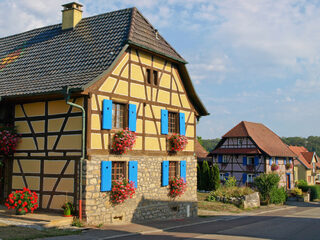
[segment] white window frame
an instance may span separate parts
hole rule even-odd
[[[227,155],[223,155],[222,160],[222,162],[223,164],[228,163]]]
[[[255,156],[247,156],[247,166],[254,166],[254,162]],[[249,159],[252,159],[252,161],[251,163]]]
[[[254,178],[254,174],[247,174],[247,183],[253,183]]]
[[[220,173],[219,175],[220,179],[220,181],[224,181],[225,178],[225,174],[224,173]]]

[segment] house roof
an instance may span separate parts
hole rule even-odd
[[[304,165],[307,169],[311,169],[313,168],[312,163],[313,156],[315,155],[315,152],[309,152],[305,147],[301,146],[289,146],[290,150],[294,152],[297,156],[298,161]],[[318,167],[320,167],[320,163],[317,162],[316,165]],[[296,165],[299,163],[295,161],[294,164]]]
[[[235,137],[250,137],[261,150],[270,156],[287,157],[294,157],[296,156],[280,138],[280,137],[264,125],[260,123],[256,123],[252,122],[243,121],[234,127],[224,135],[222,140],[226,138]]]
[[[82,19],[74,29],[68,30],[62,30],[60,24],[45,27],[6,37],[0,39],[0,97],[11,97],[61,92],[64,86],[68,86],[74,91],[81,91],[95,82],[99,76],[107,71],[128,46],[135,46],[169,58],[176,62],[181,70],[186,62],[165,40],[156,30],[142,15],[136,8],[129,8]],[[197,95],[187,72],[187,77],[183,78],[189,98],[200,115],[208,115],[207,111]]]
[[[208,153],[205,149],[199,142],[197,139],[195,142],[195,152],[196,156],[200,158],[204,158],[207,157]]]

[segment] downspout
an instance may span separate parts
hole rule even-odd
[[[80,160],[79,175],[79,199],[79,219],[82,220],[82,174],[83,162],[85,158],[85,142],[86,122],[86,116],[85,109],[80,105],[73,103],[74,102],[69,102],[70,98],[70,89],[69,87],[65,87],[64,90],[65,95],[66,93],[66,103],[71,106],[80,109],[82,112],[82,152]]]

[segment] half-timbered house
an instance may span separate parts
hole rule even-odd
[[[186,62],[165,40],[159,33],[142,15],[136,8],[125,9],[82,19],[82,4],[71,3],[63,6],[62,23],[37,29],[11,36],[0,38],[0,74],[1,122],[13,124],[21,136],[21,140],[14,155],[5,160],[5,175],[6,182],[3,187],[5,195],[14,190],[27,187],[39,194],[40,209],[60,209],[66,199],[74,203],[89,223],[94,224],[168,217],[191,216],[196,215],[196,160],[194,153],[197,119],[208,114],[195,91],[186,68]],[[121,177],[127,178],[135,182],[136,192],[133,198],[118,206],[112,206],[108,200],[108,193],[111,189],[111,181]],[[136,143],[132,151],[125,155],[113,155],[110,150],[113,133],[127,127],[136,133]],[[181,198],[173,202],[168,198],[168,179],[173,176],[183,176],[187,182],[187,190]],[[174,133],[178,133],[187,137],[188,143],[184,150],[175,154],[169,153],[167,138]]]
[[[221,140],[215,148],[210,154],[214,162],[218,164],[220,171],[220,179],[223,181],[227,176],[235,176],[239,185],[250,185],[256,176],[262,173],[268,173],[275,172],[281,177],[280,184],[290,190],[294,185],[294,177],[293,168],[286,167],[286,163],[292,163],[295,154],[282,141],[275,133],[261,123],[257,123],[242,121],[223,136]],[[275,165],[277,169],[272,170],[272,165]]]

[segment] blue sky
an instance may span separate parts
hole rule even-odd
[[[161,1],[139,0],[133,1],[125,0],[119,1],[107,0],[81,0],[84,7],[84,17],[129,7],[136,6],[142,13],[159,31],[174,48],[189,62],[187,66],[198,94],[207,108],[211,115],[200,119],[197,130],[198,135],[204,138],[216,138],[222,135],[239,122],[243,120],[263,123],[270,128],[280,136],[299,136],[320,135],[320,130],[318,122],[320,118],[319,108],[320,104],[320,6],[318,1],[290,0],[244,0],[240,1],[236,0],[177,0]],[[58,0],[0,0],[0,37],[6,36],[39,27],[61,22],[61,4],[69,2]]]

